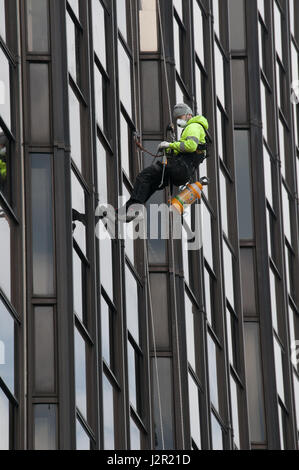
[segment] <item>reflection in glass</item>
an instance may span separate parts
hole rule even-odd
[[[206,268],[204,270],[204,284],[205,288],[204,292],[205,298],[205,307],[208,320],[211,326],[212,324],[212,318],[211,299],[211,281],[210,276]]]
[[[263,82],[261,80],[261,108],[262,114],[263,134],[266,141],[268,141],[268,130],[267,111],[267,99],[268,93],[265,86]]]
[[[114,392],[112,386],[104,374],[103,377],[103,402],[104,424],[104,450],[112,450],[115,448],[114,427]]]
[[[255,277],[254,252],[252,248],[246,248],[242,247],[240,251],[241,260],[241,273],[242,289],[243,305],[243,309],[244,315],[257,315],[256,302]]]
[[[131,65],[130,60],[123,46],[119,40],[118,42],[118,53],[119,75],[121,76],[121,80],[119,82],[119,91],[120,99],[128,114],[132,119],[132,105],[131,82]]]
[[[54,294],[54,251],[53,228],[53,202],[52,171],[51,156],[47,154],[31,154],[31,183],[32,205],[32,241],[33,263],[33,291],[35,295],[47,295],[49,296]]]
[[[170,347],[169,324],[168,301],[167,273],[150,273],[150,282],[151,292],[155,294],[152,297],[152,304],[153,316],[155,332],[155,336],[156,348],[159,350],[163,349],[167,351]],[[153,349],[152,335],[151,333],[151,345]],[[152,329],[151,325],[150,327],[151,331]]]
[[[79,46],[78,35],[76,27],[69,14],[68,13],[66,18],[67,32],[67,40],[68,62],[68,69],[73,78],[75,82],[78,82],[79,74],[79,49],[78,51]]]
[[[74,248],[73,250],[73,294],[74,312],[81,321],[83,321],[83,288],[82,267],[82,263],[81,259]]]
[[[181,48],[180,33],[180,28],[175,18],[174,23],[174,38],[175,58],[175,63],[178,74],[181,74],[181,53],[180,46]]]
[[[224,270],[225,290],[226,296],[232,307],[234,308],[234,293],[233,272],[233,268],[232,255],[225,241],[223,241],[223,254]]]
[[[235,157],[236,167],[237,191],[238,216],[239,224],[239,239],[251,239],[253,235],[252,199],[251,165],[250,163],[249,144],[249,131],[235,130],[234,133]]]
[[[134,225],[132,222],[131,224],[127,224],[122,227],[125,243],[125,250],[126,254],[134,266],[135,262],[134,245]],[[130,194],[126,187],[124,182],[122,186],[123,190],[123,195],[126,202],[130,197]]]
[[[247,389],[250,425],[250,437],[251,441],[260,443],[265,442],[266,436],[265,427],[264,404],[262,371],[261,352],[260,344],[259,323],[244,322],[245,346],[245,357],[246,367]]]
[[[234,119],[235,123],[241,124],[245,124],[248,120],[247,99],[247,86],[246,79],[247,73],[245,60],[241,59],[233,59],[232,62],[232,85],[233,95],[234,115]]]
[[[85,342],[80,334],[76,328],[75,330],[75,371],[76,393],[76,403],[78,408],[84,417],[86,418],[87,408],[87,401],[86,378],[86,347]]]
[[[234,442],[238,449],[240,449],[240,440],[239,425],[239,421],[238,400],[238,392],[237,385],[234,379],[230,375],[230,383],[231,397],[232,417],[232,421],[234,437]]]
[[[159,450],[163,450],[160,414],[160,410],[162,415],[162,421],[164,440],[164,447],[169,450],[174,448],[174,439],[173,416],[173,398],[172,389],[173,391],[172,382],[173,381],[172,374],[172,365],[171,358],[165,358],[159,357],[157,360],[157,369],[156,370],[156,360],[152,358],[152,377],[154,393],[154,412],[155,434],[155,449]],[[157,381],[157,370],[158,369],[158,381],[160,390],[161,410],[159,408],[159,403]]]
[[[6,40],[6,26],[5,21],[6,17],[5,10],[5,0],[0,0],[0,34],[4,41]]]
[[[194,42],[195,50],[202,64],[204,65],[204,46],[203,23],[203,17],[201,8],[200,8],[198,3],[197,0],[193,1],[193,7],[194,29]],[[202,107],[198,107],[199,110]]]
[[[271,268],[270,270],[270,284],[271,304],[272,324],[272,325],[276,332],[278,333],[278,329],[277,312],[276,291],[276,277]]]
[[[204,256],[206,260],[212,269],[213,269],[213,261],[212,238],[211,215],[206,205],[203,200],[203,204],[201,205],[202,215],[202,225],[201,223],[202,230],[203,250]]]
[[[34,143],[49,143],[50,139],[50,126],[49,83],[48,64],[40,64],[30,63],[30,84],[31,126],[31,138]]]
[[[187,354],[188,360],[190,364],[194,371],[196,371],[195,354],[195,341],[194,324],[194,320],[193,305],[186,293],[185,294],[185,314],[186,332]]]
[[[203,82],[202,73],[199,67],[196,64],[195,71],[195,76],[196,84],[195,82],[196,88],[196,95],[197,113],[199,115],[203,113]]]
[[[117,0],[116,7],[117,5],[117,17],[118,27],[124,39],[127,41],[127,0]]]
[[[111,330],[110,321],[110,310],[108,305],[104,299],[105,298],[101,297],[101,328],[102,350],[102,354],[103,358],[109,366],[111,369],[111,355],[110,334]]]
[[[281,399],[284,404],[285,401],[284,387],[283,370],[282,351],[280,346],[276,338],[274,336],[274,350],[275,364],[276,380],[277,388],[277,392]]]
[[[73,235],[81,250],[86,255],[86,213],[85,198],[85,194],[84,190],[76,176],[73,171],[71,176],[72,192],[72,204],[74,224],[73,225]],[[81,217],[81,220],[75,220],[79,217]]]
[[[208,349],[208,357],[209,375],[210,397],[210,399],[217,411],[219,407],[218,390],[217,367],[216,345],[213,340],[209,334],[207,343]]]
[[[34,405],[34,450],[57,450],[57,432],[56,428],[57,416],[57,405],[43,404],[38,405]]]
[[[4,393],[0,387],[0,450],[10,450],[10,438],[9,440],[10,432],[10,406],[9,401]]]
[[[264,0],[257,0],[259,13],[260,13],[263,19],[265,20],[265,7]]]
[[[49,48],[49,37],[48,33],[49,29],[48,18],[48,0],[26,0],[27,10],[27,24],[28,44],[28,48],[29,52],[48,52]]]
[[[127,265],[125,270],[126,276],[126,308],[127,322],[127,326],[138,345],[139,343],[139,329],[138,294],[137,284],[136,280]]]
[[[224,80],[224,60],[221,52],[216,42],[215,43],[215,70],[217,70],[216,77],[216,90],[218,98],[220,101],[223,107],[225,107],[225,101]]]
[[[158,48],[157,18],[156,4],[156,0],[141,0],[140,4],[139,17],[140,43],[140,51],[145,52],[156,52]]]
[[[105,238],[101,235],[100,244],[100,279],[101,283],[109,297],[113,300],[113,266],[112,245],[112,241],[108,232],[104,227],[101,221],[100,225],[102,233],[105,234]]]
[[[212,413],[211,417],[212,431],[212,446],[213,450],[223,450],[223,440],[222,429],[218,421],[215,417],[213,413]]]
[[[264,173],[265,187],[266,197],[271,207],[273,208],[273,199],[272,178],[272,160],[268,151],[265,145],[264,146]]]
[[[97,66],[95,65],[94,69],[95,91],[95,99],[96,117],[97,123],[102,130],[104,129],[104,114],[103,93],[103,78]]]
[[[79,6],[78,1],[80,0],[68,0],[68,2],[70,5],[73,11],[76,15],[77,17],[79,14]]]
[[[93,22],[93,42],[94,50],[98,57],[104,69],[106,69],[106,45],[105,40],[106,36],[105,31],[105,15],[103,7],[99,0],[93,0],[92,6],[93,10],[92,16]]]
[[[0,287],[3,291],[10,301],[11,295],[11,231],[9,219],[6,215],[4,211],[0,205],[0,243],[1,251],[0,274]]]
[[[35,391],[41,393],[46,393],[50,394],[55,392],[55,362],[54,339],[54,314],[53,307],[43,306],[43,307],[34,307],[34,341],[35,387]]]
[[[77,418],[76,423],[76,450],[90,450],[90,440],[79,420]]]
[[[131,406],[132,404],[136,411],[137,409],[137,392],[136,373],[136,362],[135,353],[134,349],[131,344],[129,340],[128,342],[128,364],[129,386],[129,395]]]
[[[0,298],[0,350],[1,354],[0,359],[0,376],[3,381],[10,390],[13,395],[15,388],[14,381],[14,362],[15,358],[14,345],[14,338],[15,324],[13,319],[9,312]]]
[[[107,153],[105,149],[99,139],[97,139],[97,168],[98,188],[99,200],[99,204],[104,204],[108,203],[108,190],[107,167]]]
[[[80,171],[81,171],[81,132],[80,109],[80,104],[71,87],[69,85],[69,108],[70,130],[71,156]]]
[[[291,245],[292,245],[291,240],[292,242],[291,233],[291,228],[290,207],[290,203],[288,193],[283,184],[282,187],[282,198],[283,214],[283,218],[284,232],[285,236]]]
[[[142,113],[143,131],[153,133],[158,132],[159,134],[161,128],[160,103],[161,100],[159,82],[159,76],[160,72],[159,63],[155,60],[146,60],[141,62],[141,86],[142,104],[144,112]]]
[[[276,2],[274,0],[274,20],[275,38],[276,50],[281,60],[283,59],[282,52],[282,30],[281,13],[278,7]]]
[[[191,437],[199,450],[201,447],[201,439],[200,420],[199,397],[199,392],[198,388],[191,375],[188,373],[189,395],[189,409],[190,417]]]
[[[140,432],[138,428],[132,418],[130,420],[130,439],[131,443],[130,448],[132,450],[140,450],[141,448],[141,439]]]
[[[286,178],[286,164],[285,145],[285,129],[280,119],[279,119],[278,123],[279,133],[279,148],[280,152],[281,168],[281,172],[283,177]]]
[[[221,212],[222,228],[226,235],[228,236],[228,222],[227,201],[227,181],[225,176],[221,170],[220,172],[220,182],[221,202]]]
[[[219,15],[219,0],[212,0],[213,6],[214,25],[214,30],[218,37],[219,40],[220,38],[220,32]]]
[[[4,53],[0,47],[0,114],[3,119],[8,127],[9,129],[11,126],[11,109],[10,88],[10,67],[9,62]]]
[[[122,167],[128,177],[130,178],[130,174],[129,155],[129,142],[128,125],[122,113],[120,115],[121,137],[121,151]]]

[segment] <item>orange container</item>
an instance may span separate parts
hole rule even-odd
[[[181,215],[185,212],[184,211],[186,205],[191,205],[196,202],[196,201],[201,199],[202,189],[203,191],[203,186],[200,182],[196,182],[192,184],[188,184],[184,190],[171,201],[172,207],[174,207]]]

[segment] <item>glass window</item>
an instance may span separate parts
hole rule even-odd
[[[265,7],[264,0],[257,0],[258,5],[258,9],[260,14],[264,20],[265,22]]]
[[[272,160],[266,146],[264,144],[264,173],[265,187],[266,197],[271,207],[273,207],[273,199],[272,178]]]
[[[280,152],[281,168],[281,172],[283,177],[286,178],[286,164],[285,145],[285,131],[284,126],[281,121],[280,119],[278,123],[279,131],[279,146]]]
[[[84,417],[86,418],[87,414],[87,400],[86,377],[86,345],[84,340],[76,328],[75,330],[75,372],[76,394],[76,403],[78,408]]]
[[[81,171],[81,131],[80,108],[80,104],[71,87],[69,85],[69,107],[70,129],[70,133],[71,155],[73,160],[80,171]]]
[[[284,186],[283,184],[282,187],[282,200],[283,214],[284,230],[285,236],[291,245],[291,239],[292,241],[291,234],[291,228],[290,209],[290,205],[289,196],[287,191]]]
[[[198,387],[189,372],[188,376],[189,392],[189,409],[190,417],[191,437],[195,443],[198,449],[201,449],[201,433],[200,420],[199,397],[199,392]]]
[[[265,442],[266,438],[265,420],[264,401],[263,389],[262,368],[261,353],[260,340],[259,323],[244,322],[245,349],[246,372],[247,386],[247,390],[249,411],[250,429],[250,438],[252,442],[261,443]]]
[[[215,41],[215,68],[216,74],[215,72],[216,86],[216,91],[218,98],[224,108],[225,106],[225,100],[224,79],[224,60],[221,52],[217,43]]]
[[[97,182],[99,198],[99,204],[108,204],[108,187],[107,164],[107,153],[105,149],[101,143],[99,139],[97,139],[97,176],[98,182]]]
[[[155,333],[156,348],[159,350],[169,350],[170,346],[169,323],[168,300],[168,296],[167,275],[164,273],[151,273],[150,276],[151,298],[152,304]]]
[[[73,11],[78,18],[79,14],[79,0],[68,0],[68,2],[70,5]]]
[[[132,224],[122,225],[124,239],[125,241],[125,250],[126,254],[134,266],[135,261],[134,244],[134,223],[130,223]],[[124,183],[123,186],[123,196],[125,196],[125,201],[129,200],[130,196],[130,194],[125,185]]]
[[[188,233],[187,233],[185,228],[183,228],[182,233],[182,252],[183,264],[183,268],[185,281],[189,286],[190,284],[190,274],[189,257],[189,253],[188,246],[189,248],[188,241]]]
[[[11,198],[10,191],[10,144],[8,139],[0,126],[0,191],[9,202]]]
[[[242,247],[240,251],[241,270],[242,290],[243,307],[244,315],[249,316],[254,316],[257,314],[256,303],[255,272],[255,267],[254,260],[255,254],[253,248],[246,248]]]
[[[130,448],[132,450],[140,450],[141,448],[141,435],[140,431],[136,425],[132,418],[130,420],[130,439],[131,443]]]
[[[78,244],[83,254],[86,254],[86,213],[85,196],[85,192],[74,172],[73,171],[71,176],[72,192],[72,204],[74,224],[73,225],[73,234],[74,238]],[[81,218],[81,220],[76,220],[77,216]]]
[[[40,64],[30,63],[30,103],[31,109],[30,113],[31,117],[31,138],[34,143],[41,143],[45,144],[50,142],[50,116],[49,93],[49,81],[48,64]]]
[[[74,312],[83,323],[84,311],[84,306],[83,297],[84,293],[83,274],[83,265],[80,257],[74,248],[73,251],[73,292]]]
[[[57,450],[57,405],[43,404],[38,405],[34,405],[34,450]]]
[[[14,346],[14,338],[15,326],[14,321],[12,317],[4,304],[0,298],[0,345],[3,352],[4,350],[4,357],[1,357],[0,366],[0,376],[6,385],[10,390],[13,395],[14,393],[14,363],[15,359]]]
[[[276,277],[271,268],[270,271],[270,287],[271,303],[272,323],[273,328],[278,332],[277,312],[276,290]]]
[[[79,41],[78,32],[76,27],[69,14],[68,13],[66,18],[67,30],[67,40],[68,62],[68,69],[73,78],[75,82],[79,82]]]
[[[211,298],[212,300],[211,293],[211,279],[209,274],[206,268],[204,270],[204,284],[205,288],[204,289],[205,301],[205,305],[207,317],[210,324],[211,326],[212,324],[212,309]]]
[[[11,126],[11,109],[10,86],[10,67],[9,62],[0,46],[0,114],[3,119],[8,127],[9,129]]]
[[[163,449],[162,441],[161,422],[161,414],[162,416],[162,421],[164,440],[164,448],[169,450],[174,449],[173,405],[173,389],[172,382],[173,384],[172,371],[172,363],[170,358],[158,357],[156,363],[156,359],[152,359],[152,372],[154,396],[154,412],[155,434],[155,447],[158,451]],[[157,376],[158,376],[159,390],[158,394]],[[159,399],[159,395],[160,394],[160,402]]]
[[[276,338],[274,336],[274,348],[275,368],[276,376],[277,392],[283,403],[285,400],[284,389],[283,368],[282,355],[282,351],[280,346]]]
[[[10,223],[9,219],[0,205],[0,240],[1,252],[0,275],[0,287],[8,298],[10,301],[11,295],[11,230]]]
[[[227,242],[223,242],[223,252],[224,272],[225,290],[226,296],[232,307],[234,308],[234,292],[233,271],[233,262],[232,255],[226,243]]]
[[[236,160],[237,197],[239,228],[239,235],[240,239],[251,239],[253,236],[253,227],[252,204],[252,192],[251,169],[249,141],[249,131],[235,130],[234,133],[234,140]]]
[[[210,399],[215,408],[218,410],[219,406],[218,391],[217,366],[217,353],[216,346],[213,340],[209,334],[207,339],[208,353],[208,357],[209,377]]]
[[[48,0],[26,0],[27,12],[27,28],[28,48],[29,52],[38,52],[45,53],[49,51],[49,35],[48,12]]]
[[[94,50],[98,57],[104,69],[108,68],[107,67],[106,60],[106,45],[105,22],[105,13],[102,5],[100,0],[93,0],[92,6],[93,10],[92,16],[93,24],[93,42]]]
[[[159,75],[159,65],[158,61],[150,61],[146,60],[141,62],[141,75],[142,97],[143,111],[142,115],[143,127],[143,131],[156,132],[160,132],[161,128],[160,108],[161,96],[160,98]]]
[[[131,80],[131,63],[129,58],[123,46],[119,40],[118,42],[118,53],[119,75],[121,78],[119,81],[119,89],[120,99],[122,103],[130,117],[132,117],[132,103]],[[118,3],[122,3],[122,0]]]
[[[247,73],[245,60],[238,59],[234,59],[232,62],[232,87],[233,95],[234,115],[234,119],[235,123],[242,124],[246,123],[248,120],[247,97],[247,84],[246,79]]]
[[[296,413],[297,427],[298,433],[299,431],[299,380],[298,376],[294,373],[293,375],[294,379],[294,394],[296,406]],[[1,432],[0,434],[1,436]]]
[[[122,113],[120,114],[120,118],[121,146],[121,150],[122,168],[125,172],[127,177],[130,179],[131,174],[130,171],[130,166],[129,145],[129,127],[127,122]]]
[[[232,415],[232,419],[234,438],[234,442],[238,449],[240,449],[240,440],[239,425],[239,421],[238,400],[238,390],[237,385],[234,379],[230,375],[230,381],[231,399]]]
[[[179,74],[181,74],[181,52],[180,48],[181,48],[180,28],[180,27],[176,19],[174,21],[174,43],[175,61],[176,69]]]
[[[213,450],[223,450],[223,439],[222,430],[221,426],[218,421],[215,417],[213,413],[212,413],[211,417],[212,431],[212,446]]]
[[[282,55],[282,31],[281,14],[280,10],[275,0],[274,3],[274,21],[275,37],[276,51],[282,61],[283,56]]]
[[[128,359],[129,391],[129,395],[131,406],[132,404],[136,411],[137,409],[137,394],[136,367],[136,363],[135,350],[129,340],[128,342]]]
[[[185,294],[185,314],[186,332],[187,354],[188,360],[190,364],[194,371],[196,371],[195,352],[195,343],[194,322],[194,318],[193,305],[186,293]]]
[[[244,0],[229,0],[230,27],[230,43],[231,49],[236,50],[244,50],[246,47],[246,39],[245,16],[245,7]]]
[[[107,294],[113,301],[113,264],[112,241],[109,232],[105,229],[103,224],[104,223],[100,222],[100,228],[102,232],[103,236],[101,234],[100,241],[100,277],[101,283],[105,290]]]
[[[140,52],[153,52],[157,51],[158,47],[158,40],[157,21],[156,0],[141,0],[140,4],[139,17],[140,43]]]
[[[118,0],[116,4],[117,6],[117,15],[118,27],[124,39],[127,41],[127,0]]]
[[[203,249],[204,257],[212,269],[213,267],[213,261],[212,238],[212,234],[211,215],[206,205],[203,200],[203,204],[201,205],[202,213],[202,233]]]
[[[77,418],[76,423],[76,450],[90,450],[90,440],[79,420]]]
[[[53,228],[53,205],[52,170],[51,155],[45,154],[31,154],[31,180],[32,214],[32,241],[33,263],[33,291],[35,295],[45,295],[49,296],[54,295],[54,251]]]
[[[177,13],[181,19],[182,21],[183,15],[183,11],[182,0],[173,0],[173,4],[175,8]]]
[[[139,323],[138,300],[138,292],[137,283],[130,269],[126,265],[126,303],[127,325],[129,330],[132,335],[137,343],[139,343]]]
[[[218,107],[217,108],[217,135],[218,151],[219,157],[223,160],[224,157],[225,145],[224,137],[223,132],[223,119],[222,114]]]
[[[219,14],[219,0],[212,0],[213,6],[214,24],[214,30],[220,40],[220,31]]]
[[[46,393],[50,394],[55,392],[55,360],[54,337],[54,312],[52,307],[43,306],[43,307],[34,307],[34,331],[35,339],[34,346],[35,368],[35,391],[41,393]]]
[[[99,70],[97,66],[94,67],[95,73],[95,77],[94,75],[95,83],[95,99],[96,117],[97,123],[102,130],[104,129],[104,82],[103,77]]]
[[[196,84],[195,82],[196,90],[196,94],[197,114],[199,114],[199,115],[203,113],[203,94],[204,96],[203,89],[203,80],[202,73],[200,69],[196,63],[195,68],[195,74]]]
[[[197,1],[198,0],[193,0],[193,9],[194,31],[194,43],[195,51],[202,64],[204,65],[204,45],[203,22],[203,16],[202,11]],[[200,109],[202,108],[197,108]]]
[[[9,401],[6,396],[3,392],[1,388],[0,389],[0,450],[10,450],[10,405]]]
[[[225,176],[221,170],[220,172],[220,183],[221,203],[221,212],[222,228],[226,235],[228,236],[228,222],[227,201],[227,181]]]
[[[103,402],[104,436],[104,450],[113,450],[115,447],[115,439],[114,434],[115,430],[114,423],[114,392],[113,388],[111,384],[108,380],[104,374],[103,377]]]
[[[101,297],[101,328],[102,350],[102,355],[107,364],[111,367],[112,363],[111,358],[112,360],[111,353],[111,316],[109,307],[103,297]]]
[[[268,141],[268,130],[267,111],[267,99],[268,93],[263,82],[261,82],[261,108],[262,114],[263,134],[266,141]]]
[[[6,21],[5,23],[6,17],[5,4],[5,0],[0,0],[0,34],[4,41],[6,40]]]

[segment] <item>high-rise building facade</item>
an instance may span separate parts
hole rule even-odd
[[[299,0],[0,0],[0,449],[299,449],[299,325],[299,54]],[[152,236],[150,218],[147,225],[148,238],[133,237],[138,225],[105,225],[98,217],[97,206],[108,203],[116,208],[130,196],[137,173],[153,159],[135,147],[135,133],[140,134],[143,146],[155,155],[158,143],[169,137],[167,130],[174,104],[184,102],[209,121],[209,156],[200,167],[198,177],[209,176],[210,184],[204,189],[201,202],[186,213],[182,239],[176,239],[171,228],[168,237],[161,236],[169,218],[159,217],[159,237]],[[155,204],[168,203],[171,188],[157,192],[147,203],[148,211]],[[186,226],[201,233],[202,247],[192,251]]]

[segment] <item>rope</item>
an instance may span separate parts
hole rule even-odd
[[[156,339],[154,324],[153,314],[152,297],[150,283],[149,263],[147,251],[147,245],[145,237],[144,240],[144,251],[146,270],[146,275],[150,307],[150,312],[152,332],[153,338],[154,360],[157,385],[158,402],[159,412],[159,417],[161,429],[162,445],[162,449],[165,450],[164,431],[163,427],[162,410],[159,375],[157,354]],[[135,119],[137,119],[136,87],[135,74],[133,70],[133,80],[135,111]],[[155,158],[159,155],[155,155],[143,148],[139,141],[135,138],[136,145],[140,150],[145,152],[151,155]],[[141,160],[140,153],[141,152],[137,151],[138,171],[141,172]],[[133,35],[133,23],[132,8],[130,8],[130,12],[131,30]],[[132,48],[133,64],[135,64],[135,56],[134,45]]]

